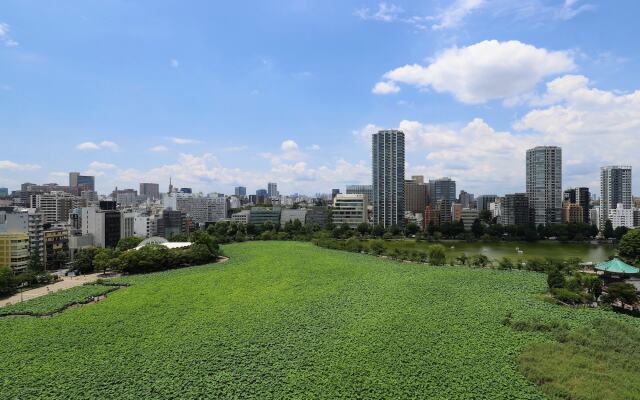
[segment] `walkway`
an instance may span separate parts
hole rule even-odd
[[[4,306],[10,303],[13,304],[20,302],[22,298],[24,301],[45,295],[49,293],[70,288],[92,282],[96,281],[98,278],[98,273],[94,274],[76,276],[64,276],[61,281],[55,283],[29,290],[24,291],[22,294],[18,293],[8,298],[0,300],[0,307]]]

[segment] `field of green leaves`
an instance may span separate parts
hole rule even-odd
[[[640,329],[640,323],[632,318],[602,311],[564,307],[542,302],[536,294],[546,289],[545,275],[530,272],[426,266],[319,248],[307,243],[283,242],[253,242],[227,245],[222,249],[230,258],[229,262],[120,279],[131,287],[111,293],[105,301],[67,310],[50,318],[0,318],[0,392],[2,398],[93,399],[151,398],[327,398],[544,399],[546,393],[522,374],[518,363],[524,349],[536,343],[552,342],[553,338],[546,332],[513,329],[502,322],[508,313],[514,320],[548,321],[561,320],[574,329],[585,327],[602,317],[620,320],[632,330]]]
[[[7,315],[30,315],[39,316],[52,314],[72,305],[84,303],[93,297],[108,293],[118,288],[117,286],[111,286],[95,284],[79,286],[62,291],[54,292],[50,294],[0,308],[0,316]]]

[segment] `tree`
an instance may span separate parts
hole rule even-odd
[[[488,257],[483,254],[477,254],[471,257],[471,265],[478,267],[482,267],[483,268],[489,265],[489,261]]]
[[[55,268],[60,269],[64,267],[68,260],[68,256],[66,252],[62,251],[58,251],[55,255],[53,261]]]
[[[116,251],[121,252],[126,251],[134,248],[138,246],[143,240],[142,238],[134,236],[130,236],[132,237],[121,238],[118,242],[116,246]]]
[[[105,275],[107,270],[115,269],[118,264],[118,253],[115,249],[105,248],[99,250],[93,259],[94,268],[97,270],[102,270]]]
[[[481,210],[479,214],[479,219],[484,222],[488,224],[490,224],[492,219],[492,215],[490,210]]]
[[[38,273],[43,271],[44,267],[41,261],[39,248],[35,247],[31,253],[31,255],[29,265],[29,270],[34,273]]]
[[[382,237],[384,234],[385,233],[384,228],[381,224],[377,224],[373,227],[372,232],[373,236],[378,237]]]
[[[504,257],[499,261],[498,265],[500,269],[507,270],[512,270],[514,267],[513,261],[508,257]]]
[[[358,224],[357,228],[356,228],[359,233],[363,236],[367,235],[369,232],[370,227],[368,226],[370,225],[365,222],[361,222],[363,223]]]
[[[13,272],[11,268],[7,266],[2,266],[4,267],[0,267],[0,296],[6,296],[12,294],[15,290],[15,282]]]
[[[637,228],[626,233],[622,238],[619,244],[619,252],[621,256],[629,260],[634,261],[640,257],[640,228]]]
[[[378,256],[384,253],[385,247],[384,248],[384,243],[383,241],[378,239],[379,240],[375,240],[371,241],[370,245],[370,249],[373,254]]]
[[[477,238],[481,237],[484,233],[484,227],[482,224],[481,220],[479,218],[474,220],[473,225],[472,223],[471,231],[476,238]]]
[[[616,301],[620,301],[626,304],[633,304],[639,299],[634,286],[630,284],[621,282],[616,282],[608,285],[606,297],[602,300],[608,303],[612,303]]]
[[[467,253],[463,253],[463,254],[457,257],[456,258],[456,262],[457,260],[460,264],[465,266],[468,265],[469,259],[469,257],[465,254]]]
[[[444,265],[446,261],[446,250],[444,246],[440,244],[435,244],[428,248],[428,252],[429,263],[433,265]]]
[[[396,236],[400,234],[401,230],[399,226],[395,224],[393,224],[388,227],[387,232],[389,232],[392,236]]]
[[[630,229],[625,226],[620,226],[614,229],[614,237],[618,240],[620,240],[629,230]]]
[[[552,269],[548,274],[547,278],[547,282],[550,289],[552,289],[563,288],[565,284],[565,279],[563,274],[557,269]]]
[[[602,232],[605,238],[613,238],[615,234],[611,220],[607,219],[605,223],[605,226]]]
[[[78,250],[75,255],[73,264],[71,270],[76,271],[82,273],[89,273],[94,271],[93,260],[99,249],[93,247]]]
[[[419,229],[418,225],[412,222],[411,221],[405,228],[405,233],[407,236],[411,236],[416,234],[419,230]]]

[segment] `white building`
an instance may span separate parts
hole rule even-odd
[[[332,211],[332,220],[334,225],[348,224],[351,228],[355,228],[361,223],[365,223],[368,221],[367,208],[367,203],[365,195],[361,194],[337,194],[334,199]]]
[[[498,197],[494,200],[496,201],[490,203],[489,205],[489,209],[493,218],[499,218],[502,214],[502,199]]]
[[[250,210],[242,210],[238,212],[231,215],[231,221],[236,223],[241,224],[247,225],[249,222],[250,214]]]
[[[226,218],[227,210],[227,202],[224,197],[214,196],[202,196],[201,194],[181,193],[172,193],[163,195],[163,205],[167,208],[174,210],[182,211],[192,218],[195,223],[199,224],[203,224],[207,222],[216,222]]]
[[[600,218],[598,228],[604,229],[605,218],[610,215],[610,210],[622,204],[624,209],[631,209],[633,205],[632,192],[632,171],[631,166],[607,166],[601,168],[600,183],[601,187],[600,200]]]
[[[120,235],[121,238],[125,238],[134,236],[134,225],[136,213],[132,212],[121,212]]]
[[[463,222],[465,230],[469,231],[471,228],[475,220],[479,218],[479,210],[477,209],[463,208],[461,211],[461,221]]]
[[[623,226],[629,228],[634,228],[634,210],[631,208],[625,208],[624,203],[618,203],[616,209],[610,209],[608,215],[614,229],[618,228]]]

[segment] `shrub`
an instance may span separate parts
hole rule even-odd
[[[441,265],[445,264],[446,260],[446,251],[444,246],[439,244],[433,244],[428,249],[428,253],[429,263],[433,265]]]

